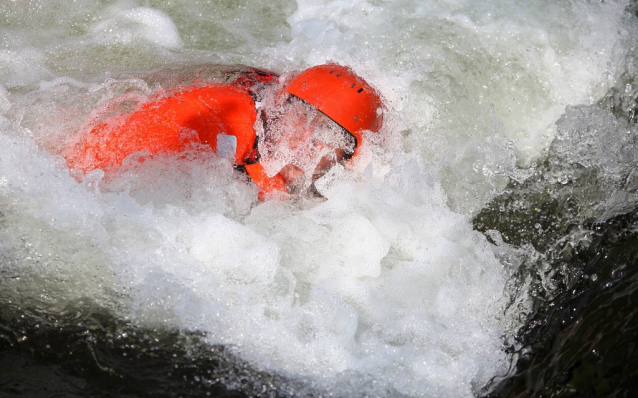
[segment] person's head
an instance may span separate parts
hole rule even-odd
[[[353,72],[350,68],[335,64],[326,64],[309,68],[305,70],[291,80],[285,87],[285,91],[311,105],[335,122],[356,139],[355,149],[351,156],[356,155],[356,151],[362,143],[364,131],[379,132],[383,121],[383,104],[380,95],[364,80]]]
[[[276,144],[269,147],[271,155],[280,156],[280,174],[290,182],[311,172],[311,182],[322,176],[335,164],[349,159],[357,154],[357,150],[363,142],[363,131],[379,132],[383,119],[383,105],[380,96],[369,84],[359,77],[349,68],[335,64],[327,64],[306,69],[290,80],[283,89],[288,95],[269,131],[270,141]],[[281,156],[284,150],[287,156]]]

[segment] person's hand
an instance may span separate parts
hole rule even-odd
[[[304,187],[305,179],[305,175],[302,169],[292,164],[288,164],[281,169],[279,173],[285,181],[289,193],[294,194],[301,192]]]
[[[317,164],[313,173],[312,180],[313,182],[325,175],[336,163],[342,162],[346,154],[344,150],[340,148],[337,148],[329,153],[323,156]]]

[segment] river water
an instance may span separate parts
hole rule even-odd
[[[3,0],[0,5],[0,390],[3,396],[363,396],[449,397],[490,396],[630,396],[637,378],[635,311],[638,257],[637,91],[638,7],[635,1],[547,1],[321,0],[215,1],[193,0],[45,1]],[[78,183],[57,153],[87,119],[111,99],[124,95],[136,102],[171,86],[246,64],[284,73],[327,62],[349,65],[383,94],[387,108],[383,132],[367,141],[355,163],[326,175],[317,185],[324,197],[258,203],[255,190],[224,159],[214,156],[158,157],[129,165],[122,174],[110,179],[97,170]]]

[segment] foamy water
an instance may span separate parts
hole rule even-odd
[[[318,390],[343,396],[399,393],[411,396],[473,396],[494,376],[506,374],[511,361],[502,348],[524,317],[506,304],[512,297],[507,284],[513,269],[499,261],[485,237],[471,228],[470,216],[504,188],[509,178],[524,179],[527,167],[546,152],[556,133],[555,123],[569,105],[594,103],[615,83],[629,30],[623,23],[625,2],[528,5],[509,2],[341,1],[256,2],[245,6],[220,2],[206,5],[194,0],[178,5],[123,0],[101,7],[89,1],[51,5],[17,0],[0,4],[0,244],[3,274],[20,276],[4,286],[6,300],[44,307],[55,313],[81,300],[108,307],[116,316],[150,327],[160,326],[202,331],[208,343],[228,345],[230,351],[258,369],[310,382]],[[156,158],[141,164],[131,163],[120,177],[106,180],[98,170],[78,184],[56,153],[96,107],[123,93],[141,99],[158,88],[125,74],[206,62],[247,64],[287,72],[329,61],[350,65],[384,95],[389,110],[381,139],[370,139],[352,167],[335,169],[316,184],[327,200],[304,198],[292,201],[256,202],[256,189],[242,179],[225,160],[215,156],[194,159]],[[524,289],[516,299],[526,301]]]

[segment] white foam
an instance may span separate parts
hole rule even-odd
[[[140,45],[139,41],[147,42],[153,44],[163,47],[172,48],[177,48],[181,46],[182,42],[177,28],[170,17],[160,10],[146,7],[138,7],[131,9],[124,8],[120,9],[114,7],[113,15],[95,24],[91,29],[91,33],[93,40],[103,44],[123,44],[128,45],[135,44]]]
[[[4,86],[10,88],[26,86],[35,81],[51,77],[51,71],[45,66],[44,61],[46,58],[42,49],[25,46],[16,48],[16,47],[0,49],[0,77]]]
[[[494,192],[502,189],[517,165],[526,167],[545,152],[555,133],[555,122],[568,104],[591,103],[601,97],[614,81],[615,71],[611,62],[619,58],[623,37],[628,31],[618,25],[623,16],[625,3],[555,5],[542,8],[502,1],[476,3],[471,1],[445,2],[422,2],[403,0],[389,5],[362,0],[353,2],[300,0],[298,10],[288,19],[295,34],[291,42],[276,48],[275,54],[311,64],[333,61],[351,65],[382,91],[403,122],[409,135],[406,142],[410,148],[419,148],[425,159],[443,168],[443,182],[454,210],[469,214],[481,208]]]

